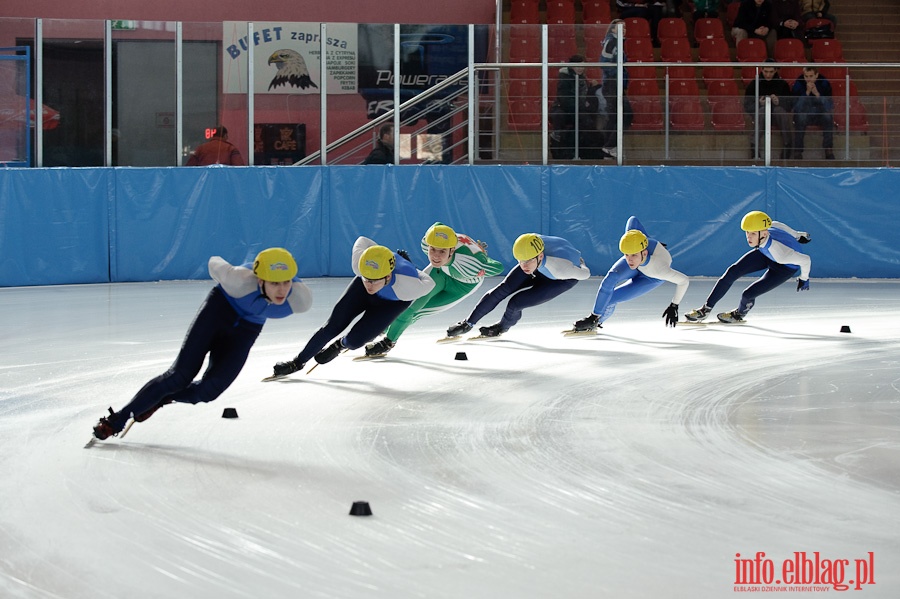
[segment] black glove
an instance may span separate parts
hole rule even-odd
[[[803,291],[808,291],[810,287],[809,286],[809,282],[808,278],[807,280],[798,279],[797,286],[797,290],[798,292]]]
[[[303,367],[303,364],[297,362],[297,358],[284,362],[277,362],[273,368],[275,376],[285,376],[293,373],[299,370]]]
[[[806,244],[810,242],[811,240],[811,235],[808,233],[803,233],[797,241],[801,244]]]
[[[670,304],[664,311],[662,315],[665,319],[665,325],[675,327],[678,321],[678,305],[674,303],[670,303]]]
[[[599,319],[599,316],[592,314],[589,316],[577,321],[573,324],[573,330],[577,332],[585,332],[593,330],[597,328]]]
[[[447,337],[456,337],[466,333],[471,330],[473,325],[470,324],[466,321],[460,321],[460,322],[448,328],[447,333]]]
[[[402,249],[395,250],[397,254],[406,260],[411,262],[410,256],[409,255],[407,251]]]

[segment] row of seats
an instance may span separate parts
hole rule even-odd
[[[670,124],[675,131],[699,131],[706,128],[692,49],[685,20],[676,17],[660,20],[658,30],[660,61],[686,64],[666,67],[665,74],[669,78]],[[745,128],[741,91],[734,78],[734,68],[729,66],[702,66],[701,79],[706,90],[711,124],[715,130],[741,130]],[[629,66],[630,86],[628,93],[635,114],[633,130],[661,130],[663,126],[662,101],[656,66]],[[540,98],[539,71],[532,69],[512,69],[510,92],[511,124],[540,128]],[[694,37],[699,43],[698,55],[700,62],[733,62],[721,19],[698,19],[694,26]],[[656,62],[649,24],[644,18],[626,18],[625,52],[629,62]],[[514,25],[511,34],[510,61],[515,62],[540,62],[539,30],[534,27],[521,27],[518,32]],[[799,76],[807,60],[803,41],[791,39],[778,41],[775,58],[777,62],[795,62],[801,66],[782,68],[782,77],[791,83]],[[562,27],[550,27],[548,57],[550,62],[565,62],[576,51],[574,26]],[[843,126],[845,96],[847,89],[846,69],[827,67],[821,69],[822,74],[832,81],[838,124]],[[736,55],[738,62],[762,63],[767,59],[767,48],[762,40],[751,38],[737,44]],[[813,61],[832,63],[844,62],[840,41],[813,40]],[[584,25],[585,50],[589,61],[598,58],[607,25]],[[855,86],[850,82],[852,131],[866,131],[868,126],[864,108],[858,98]],[[756,77],[757,66],[741,69],[741,79],[746,85]],[[585,74],[588,79],[599,81],[602,75],[598,68],[588,68]],[[574,10],[574,2],[561,0],[559,4],[566,4]],[[536,8],[537,2],[526,2]],[[548,2],[548,23],[551,10]]]
[[[512,0],[510,4],[510,24],[542,24],[538,0]],[[576,12],[574,0],[546,0],[546,24],[576,24]],[[610,2],[601,0],[581,0],[581,11],[582,23],[609,23],[611,19]]]

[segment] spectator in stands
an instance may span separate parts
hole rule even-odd
[[[829,13],[830,5],[829,0],[800,0],[801,10],[801,18],[804,24],[811,19],[816,18],[820,18],[829,20],[836,26],[836,19],[833,15]]]
[[[369,165],[374,164],[378,165],[393,164],[394,160],[394,124],[388,123],[381,126],[379,130],[379,136],[375,146],[363,162],[362,165]]]
[[[206,166],[216,164],[238,166],[243,166],[245,163],[238,149],[228,141],[228,130],[219,124],[210,140],[198,146],[190,155],[186,166]]]
[[[776,66],[768,64],[761,68],[759,77],[748,85],[745,92],[744,107],[746,112],[750,115],[751,121],[760,123],[759,131],[760,141],[765,133],[763,125],[765,106],[767,97],[771,100],[771,120],[773,127],[780,131],[783,147],[781,154],[781,160],[791,159],[792,145],[792,127],[791,108],[792,98],[790,85],[779,76]],[[757,158],[755,125],[751,133],[751,159]],[[770,58],[768,62],[774,62]]]
[[[795,131],[793,149],[793,158],[802,159],[805,132],[808,125],[817,125],[822,127],[823,133],[823,147],[825,158],[829,160],[834,160],[833,145],[833,133],[834,129],[832,91],[831,86],[827,79],[820,74],[815,66],[806,66],[792,86],[794,122]]]
[[[635,0],[631,1],[617,0],[616,4],[618,8],[619,18],[624,19],[635,17],[639,17],[647,20],[650,26],[652,41],[655,48],[660,46],[657,32],[659,22],[668,11],[665,0]]]
[[[775,30],[777,39],[794,39],[803,40],[803,28],[801,24],[801,8],[798,0],[771,0],[772,4],[772,8],[770,17],[771,21],[771,28]]]
[[[595,98],[589,95],[589,83],[584,76],[584,56],[576,54],[570,57],[568,66],[562,67],[559,71],[556,98],[550,112],[551,128],[551,148],[554,159],[575,159],[575,137],[577,132],[580,142],[584,134],[595,129],[595,119],[597,110]]]
[[[718,12],[719,0],[694,0],[693,4],[694,6],[694,11],[692,14],[694,22],[700,19],[707,18],[718,18]]]
[[[615,19],[609,24],[602,46],[599,61],[602,65],[603,80],[598,95],[598,112],[605,117],[600,130],[599,144],[605,156],[617,157],[618,148],[617,144],[618,96],[618,44],[617,27],[621,22],[623,42],[625,37],[625,23],[620,19]],[[627,89],[629,80],[627,68],[623,68],[623,128],[627,129],[632,122],[633,114],[630,104],[624,93]],[[622,62],[628,62],[623,48]]]
[[[742,0],[741,4],[733,25],[732,34],[736,44],[745,38],[758,38],[766,41],[769,56],[773,58],[776,33],[770,26],[771,21],[772,5],[770,0]]]

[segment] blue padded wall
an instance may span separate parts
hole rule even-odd
[[[489,244],[490,255],[512,266],[511,244],[520,233],[533,231],[566,237],[581,250],[593,274],[601,276],[618,256],[617,243],[628,215],[637,214],[652,236],[666,243],[678,269],[690,275],[717,276],[748,248],[738,225],[743,213],[757,208],[796,228],[811,232],[812,277],[900,278],[900,252],[893,241],[900,208],[888,192],[899,187],[900,175],[893,169],[827,169],[575,166],[426,166],[401,166],[11,169],[0,170],[0,285],[9,286],[208,278],[206,263],[209,255],[220,255],[235,264],[249,261],[261,248],[284,245],[298,257],[301,277],[350,276],[350,247],[359,234],[395,249],[407,248],[422,267],[426,259],[418,251],[420,236],[436,219]]]

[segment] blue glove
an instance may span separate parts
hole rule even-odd
[[[810,284],[808,279],[806,280],[798,279],[797,286],[797,290],[798,292],[803,291],[808,291],[810,288]]]

